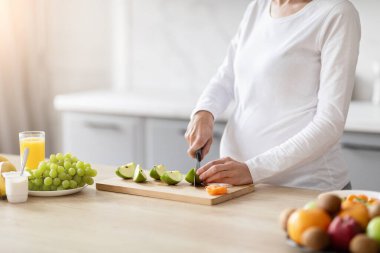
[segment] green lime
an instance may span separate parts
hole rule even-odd
[[[195,183],[196,185],[200,185],[201,183],[201,181],[198,175],[196,174],[195,169],[196,168],[191,168],[193,169],[190,169],[188,173],[186,175],[185,180],[191,184],[194,185],[194,176],[195,178]]]
[[[141,183],[146,182],[147,178],[145,174],[140,165],[137,165],[137,166],[134,173],[133,180],[133,181],[137,183]]]
[[[175,185],[182,181],[183,177],[183,175],[178,171],[166,171],[161,177],[161,181],[162,181],[168,184],[169,185]]]
[[[166,170],[166,169],[164,165],[155,165],[150,171],[150,177],[151,177],[156,180],[160,180],[161,176],[163,175]]]

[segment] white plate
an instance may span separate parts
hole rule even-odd
[[[333,194],[337,195],[342,198],[352,194],[357,195],[362,194],[367,196],[368,197],[373,198],[380,199],[380,192],[371,191],[361,190],[337,190],[339,191],[335,191],[327,192],[320,195],[327,194]]]
[[[85,185],[85,186],[73,189],[56,191],[29,191],[29,195],[31,196],[46,197],[51,197],[68,195],[76,193],[81,191],[88,185]]]

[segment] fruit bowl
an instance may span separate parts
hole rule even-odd
[[[80,192],[81,191],[86,187],[88,186],[86,184],[85,186],[72,189],[63,190],[51,191],[29,191],[29,195],[31,196],[44,197],[52,197],[69,195]]]
[[[301,208],[288,208],[283,211],[280,216],[280,223],[283,229],[286,233],[287,242],[290,246],[298,248],[303,252],[319,252],[323,253],[342,252],[355,252],[380,253],[380,193],[371,191],[345,190],[343,191],[335,191],[320,194],[317,199],[309,202]]]

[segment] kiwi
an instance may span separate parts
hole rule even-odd
[[[374,240],[370,238],[364,234],[358,234],[350,241],[350,245],[349,246],[350,252],[355,253],[376,253],[379,251],[379,247],[378,243]]]
[[[319,251],[325,248],[329,245],[329,237],[327,233],[325,231],[318,227],[310,227],[303,232],[301,241],[304,246],[313,250]]]
[[[296,211],[296,208],[288,208],[284,210],[283,210],[280,215],[279,217],[279,221],[280,225],[284,231],[287,231],[287,222],[291,214],[295,211]]]
[[[319,196],[316,204],[318,208],[322,208],[323,209],[331,215],[335,215],[336,214],[340,211],[341,207],[341,202],[342,202],[341,198],[336,195],[330,194],[323,194]]]

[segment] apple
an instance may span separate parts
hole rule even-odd
[[[313,209],[317,207],[316,201],[314,200],[312,201],[310,201],[304,205],[303,209]]]
[[[380,244],[380,217],[375,217],[377,218],[372,219],[369,223],[367,227],[367,232],[366,230],[368,237],[369,237],[375,240]]]
[[[336,216],[330,224],[328,230],[328,234],[329,234],[332,247],[337,250],[346,251],[349,249],[349,245],[352,238],[359,233],[363,231],[362,230],[361,226],[352,218],[347,216],[345,217]]]

